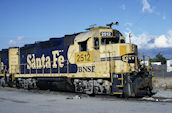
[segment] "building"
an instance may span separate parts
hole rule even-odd
[[[172,72],[172,60],[167,60],[167,72]]]
[[[161,62],[151,62],[151,64],[152,66],[157,65],[159,66],[162,65]],[[148,61],[141,61],[141,64],[146,64],[144,65],[148,66]]]
[[[161,62],[151,62],[151,65],[161,65]]]

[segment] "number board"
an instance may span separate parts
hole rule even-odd
[[[122,61],[127,62],[128,60],[128,63],[135,63],[135,55],[124,55],[120,58],[122,58]]]
[[[75,53],[75,63],[82,63],[93,62],[93,55],[92,51],[88,51],[90,52],[81,52]]]
[[[104,37],[108,36],[112,36],[112,32],[100,32],[100,36]]]

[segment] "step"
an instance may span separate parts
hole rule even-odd
[[[116,87],[123,87],[123,85],[116,85]]]
[[[113,94],[120,94],[120,95],[124,93],[120,92],[113,92]]]

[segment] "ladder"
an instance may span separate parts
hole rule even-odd
[[[112,84],[112,94],[117,94],[122,95],[123,93],[124,81],[125,75],[123,73],[119,74],[117,74],[113,73],[111,77],[113,77],[112,81],[113,79]]]

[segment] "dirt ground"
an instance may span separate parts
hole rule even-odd
[[[172,99],[171,97],[165,99],[171,99],[171,101],[160,101],[156,99],[152,101],[152,97],[144,98],[146,99],[140,98],[133,98],[129,99],[119,98],[112,96],[98,96],[92,97],[85,95],[79,95],[75,93],[60,92],[38,91],[29,91],[21,89],[7,88],[0,88],[0,113],[171,113],[172,111]],[[170,89],[167,96],[168,97],[168,95],[172,95],[172,91]],[[163,90],[158,92],[163,92],[164,94]],[[155,96],[160,96],[156,94]]]
[[[153,84],[153,88],[156,89],[172,89],[172,77],[153,77],[153,81],[152,79]]]

